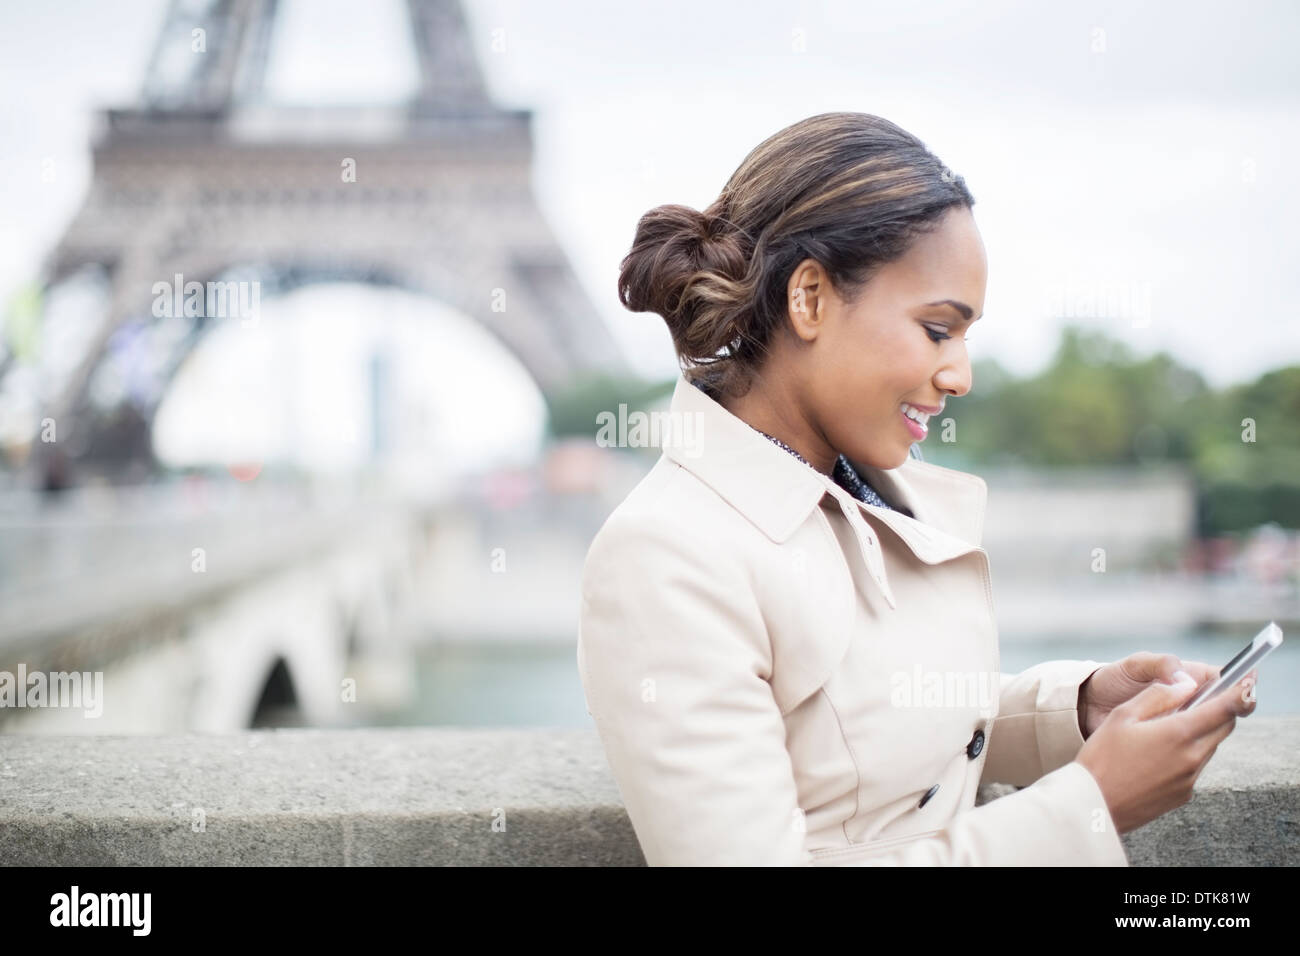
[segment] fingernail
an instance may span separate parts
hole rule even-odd
[[[1175,684],[1195,684],[1195,680],[1186,672],[1180,669],[1174,672],[1173,676]]]

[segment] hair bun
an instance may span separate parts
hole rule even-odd
[[[705,241],[712,241],[716,239],[725,224],[721,218],[708,211],[700,211],[698,215],[698,222],[700,231]]]
[[[655,312],[665,320],[679,357],[689,364],[708,364],[733,347],[740,336],[737,320],[754,293],[746,278],[749,254],[739,231],[731,231],[729,222],[712,207],[703,211],[672,203],[651,209],[639,221],[633,246],[621,263],[618,294],[623,305],[633,312]]]

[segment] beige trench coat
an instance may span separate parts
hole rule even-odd
[[[677,382],[660,460],[603,524],[589,548],[584,569],[577,660],[587,704],[644,855],[649,865],[1128,865],[1096,779],[1074,757],[1083,743],[1076,709],[1079,684],[1101,664],[1094,661],[1051,661],[1016,675],[1001,674],[988,560],[980,546],[988,487],[979,477],[910,458],[896,469],[859,469],[886,500],[906,506],[916,517],[864,504],[727,411],[682,377]],[[973,805],[978,785],[995,780],[1023,787],[977,808]]]

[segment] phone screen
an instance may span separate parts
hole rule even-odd
[[[1218,677],[1209,681],[1177,709],[1183,712],[1200,704],[1205,700],[1234,685],[1255,668],[1264,657],[1282,642],[1283,637],[1281,629],[1274,622],[1270,622],[1255,638],[1225,664],[1221,669]]]

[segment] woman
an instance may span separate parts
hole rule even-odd
[[[1168,713],[1217,669],[1143,652],[1113,664],[1057,660],[1016,675],[1001,675],[988,565],[981,541],[986,488],[982,479],[908,456],[949,401],[972,388],[965,334],[982,316],[987,266],[967,188],[913,136],[886,120],[858,112],[811,116],[773,136],[750,153],[708,210],[662,205],[643,216],[619,277],[620,299],[632,312],[657,312],[668,324],[682,366],[661,459],[600,528],[584,570],[578,662],[588,705],[648,864],[1024,864],[1127,865],[1120,835],[1187,801],[1198,772],[1254,701],[1245,687],[1183,714]],[[1023,788],[975,808],[977,786],[1004,781]]]

